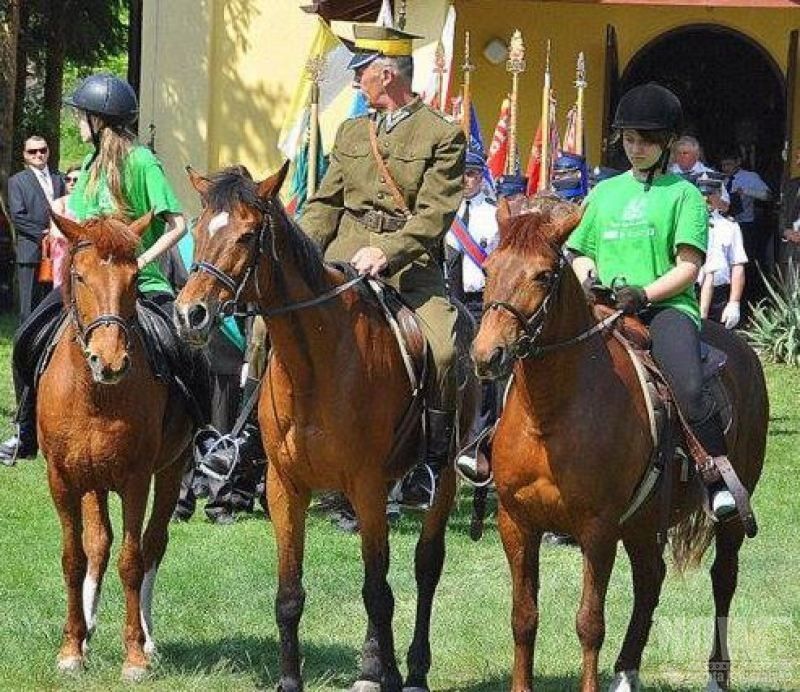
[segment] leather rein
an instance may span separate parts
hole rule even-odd
[[[276,221],[273,216],[274,203],[269,199],[260,210],[262,214],[262,221],[250,252],[250,261],[242,278],[238,281],[212,263],[205,261],[199,261],[192,264],[189,273],[204,272],[211,275],[232,293],[233,297],[224,303],[220,309],[220,315],[227,316],[246,317],[260,315],[266,318],[274,317],[321,304],[348,290],[365,279],[365,275],[360,275],[337,286],[313,298],[270,309],[238,310],[241,299],[241,295],[248,281],[252,276],[257,294],[260,302],[262,297],[260,291],[258,277],[258,269],[261,257],[266,255],[265,246],[269,235],[270,255],[275,262],[279,262],[275,240]]]
[[[486,312],[498,309],[503,309],[510,313],[522,326],[522,332],[510,347],[512,354],[516,359],[523,360],[530,358],[538,358],[554,351],[578,344],[604,331],[614,324],[623,314],[621,310],[616,311],[601,321],[573,337],[565,340],[549,344],[537,344],[538,340],[546,322],[546,318],[557,291],[567,261],[562,252],[558,251],[558,266],[549,279],[547,294],[542,302],[532,315],[527,318],[517,307],[506,301],[492,301],[486,305]]]
[[[81,319],[76,300],[76,281],[80,278],[74,266],[74,258],[77,253],[92,246],[91,241],[83,240],[73,246],[71,250],[70,283],[70,302],[69,311],[76,329],[78,340],[85,355],[88,351],[88,342],[93,332],[100,327],[115,326],[121,328],[125,341],[125,351],[129,350],[131,343],[131,330],[136,320],[126,320],[118,315],[110,313],[103,313],[84,325]]]

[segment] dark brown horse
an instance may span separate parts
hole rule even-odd
[[[411,386],[396,339],[378,304],[355,285],[348,287],[344,272],[324,263],[318,249],[287,216],[277,196],[286,174],[287,167],[259,184],[231,169],[206,179],[190,171],[191,181],[203,199],[205,209],[196,227],[195,259],[204,271],[193,273],[176,301],[176,317],[185,339],[202,345],[224,306],[241,301],[255,302],[266,318],[272,347],[263,382],[258,409],[264,444],[270,461],[267,480],[268,500],[277,543],[279,569],[276,611],[281,647],[280,691],[295,692],[302,689],[298,627],[306,596],[301,582],[306,511],[313,489],[340,489],[350,501],[359,521],[364,569],[363,597],[369,619],[359,680],[353,689],[399,691],[403,686],[396,659],[392,623],[394,600],[387,578],[389,551],[386,511],[388,487],[416,461],[414,452],[391,456],[397,428],[411,399]],[[455,473],[451,467],[444,472],[436,503],[427,514],[416,550],[417,614],[414,636],[408,655],[407,690],[426,690],[430,659],[429,628],[432,602],[443,564],[445,527],[455,494]],[[471,415],[461,415],[461,431],[468,430]],[[476,402],[477,384],[474,380],[472,402]]]
[[[170,401],[167,386],[155,378],[134,324],[136,317],[137,245],[153,216],[149,214],[129,226],[108,217],[81,225],[59,216],[54,221],[70,243],[70,258],[62,286],[68,321],[40,381],[37,410],[39,439],[47,462],[49,487],[62,525],[62,565],[67,591],[67,618],[57,666],[65,672],[82,668],[86,643],[94,630],[100,589],[109,556],[112,534],[108,511],[108,491],[116,491],[122,499],[123,541],[118,564],[127,608],[123,635],[126,652],[122,675],[127,679],[139,679],[146,672],[153,649],[151,609],[153,582],[166,548],[168,523],[177,499],[183,467],[191,440],[192,422],[182,406]],[[144,536],[142,532],[151,480],[155,472],[154,503]]]
[[[560,205],[511,218],[502,210],[500,245],[487,262],[486,312],[472,350],[480,374],[497,378],[513,369],[514,380],[493,442],[493,466],[500,507],[498,521],[512,576],[514,659],[512,690],[522,692],[533,688],[533,654],[538,618],[539,554],[542,531],[551,530],[574,535],[584,555],[583,592],[576,623],[583,654],[581,690],[598,690],[598,656],[605,634],[604,603],[618,543],[621,539],[632,565],[634,606],[624,643],[615,665],[616,678],[611,690],[639,690],[639,667],[666,570],[658,542],[659,503],[652,498],[623,526],[619,523],[648,464],[653,445],[644,396],[628,352],[614,337],[599,332],[575,344],[574,339],[597,325],[576,277],[559,250],[581,216],[575,207]],[[674,500],[668,522],[673,525],[672,546],[679,567],[697,562],[715,535],[717,553],[711,570],[715,608],[715,641],[709,663],[709,689],[727,689],[729,666],[726,622],[737,579],[738,554],[745,532],[739,519],[713,526],[699,510],[701,487],[695,476],[688,484],[680,480],[680,464],[672,464]],[[769,403],[758,357],[736,336],[710,323],[703,337],[729,355],[724,381],[736,412],[728,440],[731,461],[747,489],[752,492],[763,466]]]

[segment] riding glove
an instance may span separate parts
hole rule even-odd
[[[638,286],[625,286],[615,291],[617,308],[621,310],[628,315],[635,315],[646,307],[649,302],[644,289]]]

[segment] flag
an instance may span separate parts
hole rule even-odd
[[[308,198],[309,145],[309,111],[307,111],[305,121],[306,126],[305,130],[306,134],[301,147],[297,154],[293,163],[293,171],[290,190],[286,210],[292,216],[299,217]],[[317,173],[316,177],[317,183],[321,182],[327,168],[327,159],[323,153],[320,130],[316,127],[317,139]]]
[[[318,17],[318,28],[309,50],[308,58],[324,58],[324,65],[320,87],[319,107],[321,135],[324,142],[333,143],[336,130],[351,108],[352,98],[351,90],[354,74],[352,70],[346,69],[352,54],[337,36],[331,30],[324,20]],[[288,159],[295,160],[303,144],[307,129],[307,111],[310,98],[311,84],[304,66],[278,137],[278,147]]]
[[[376,25],[390,28],[394,28],[394,23],[392,7],[390,1],[391,0],[382,0],[381,8],[375,23]]]
[[[508,129],[510,113],[510,100],[507,98],[503,100],[498,121],[494,131],[492,140],[487,157],[487,166],[493,178],[496,179],[504,174],[508,152]]]
[[[551,94],[550,111],[550,120],[548,129],[550,158],[547,172],[542,173],[542,145],[544,134],[541,119],[534,138],[528,163],[526,174],[528,181],[526,195],[535,195],[539,188],[539,181],[542,174],[546,175],[547,184],[546,188],[550,187],[553,163],[559,154],[560,148],[560,143],[557,125],[555,119],[556,103]]]
[[[441,64],[435,65],[422,92],[422,99],[431,107],[440,110],[445,111],[449,102],[449,87],[453,62],[456,18],[456,13],[454,5],[450,4],[446,14],[439,43],[442,55]],[[439,88],[440,82],[444,86],[441,94]],[[441,81],[439,76],[441,73]]]
[[[565,133],[561,151],[567,153],[577,154],[578,150],[577,133],[577,107],[573,106],[567,114]]]

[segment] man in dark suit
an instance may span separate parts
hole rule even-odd
[[[25,169],[11,177],[8,182],[9,211],[16,234],[16,258],[20,305],[20,323],[24,321],[44,296],[47,287],[37,283],[37,272],[41,257],[42,237],[50,225],[50,203],[65,194],[65,184],[60,174],[50,171],[48,167],[49,150],[46,141],[37,134],[26,139],[23,150]]]

